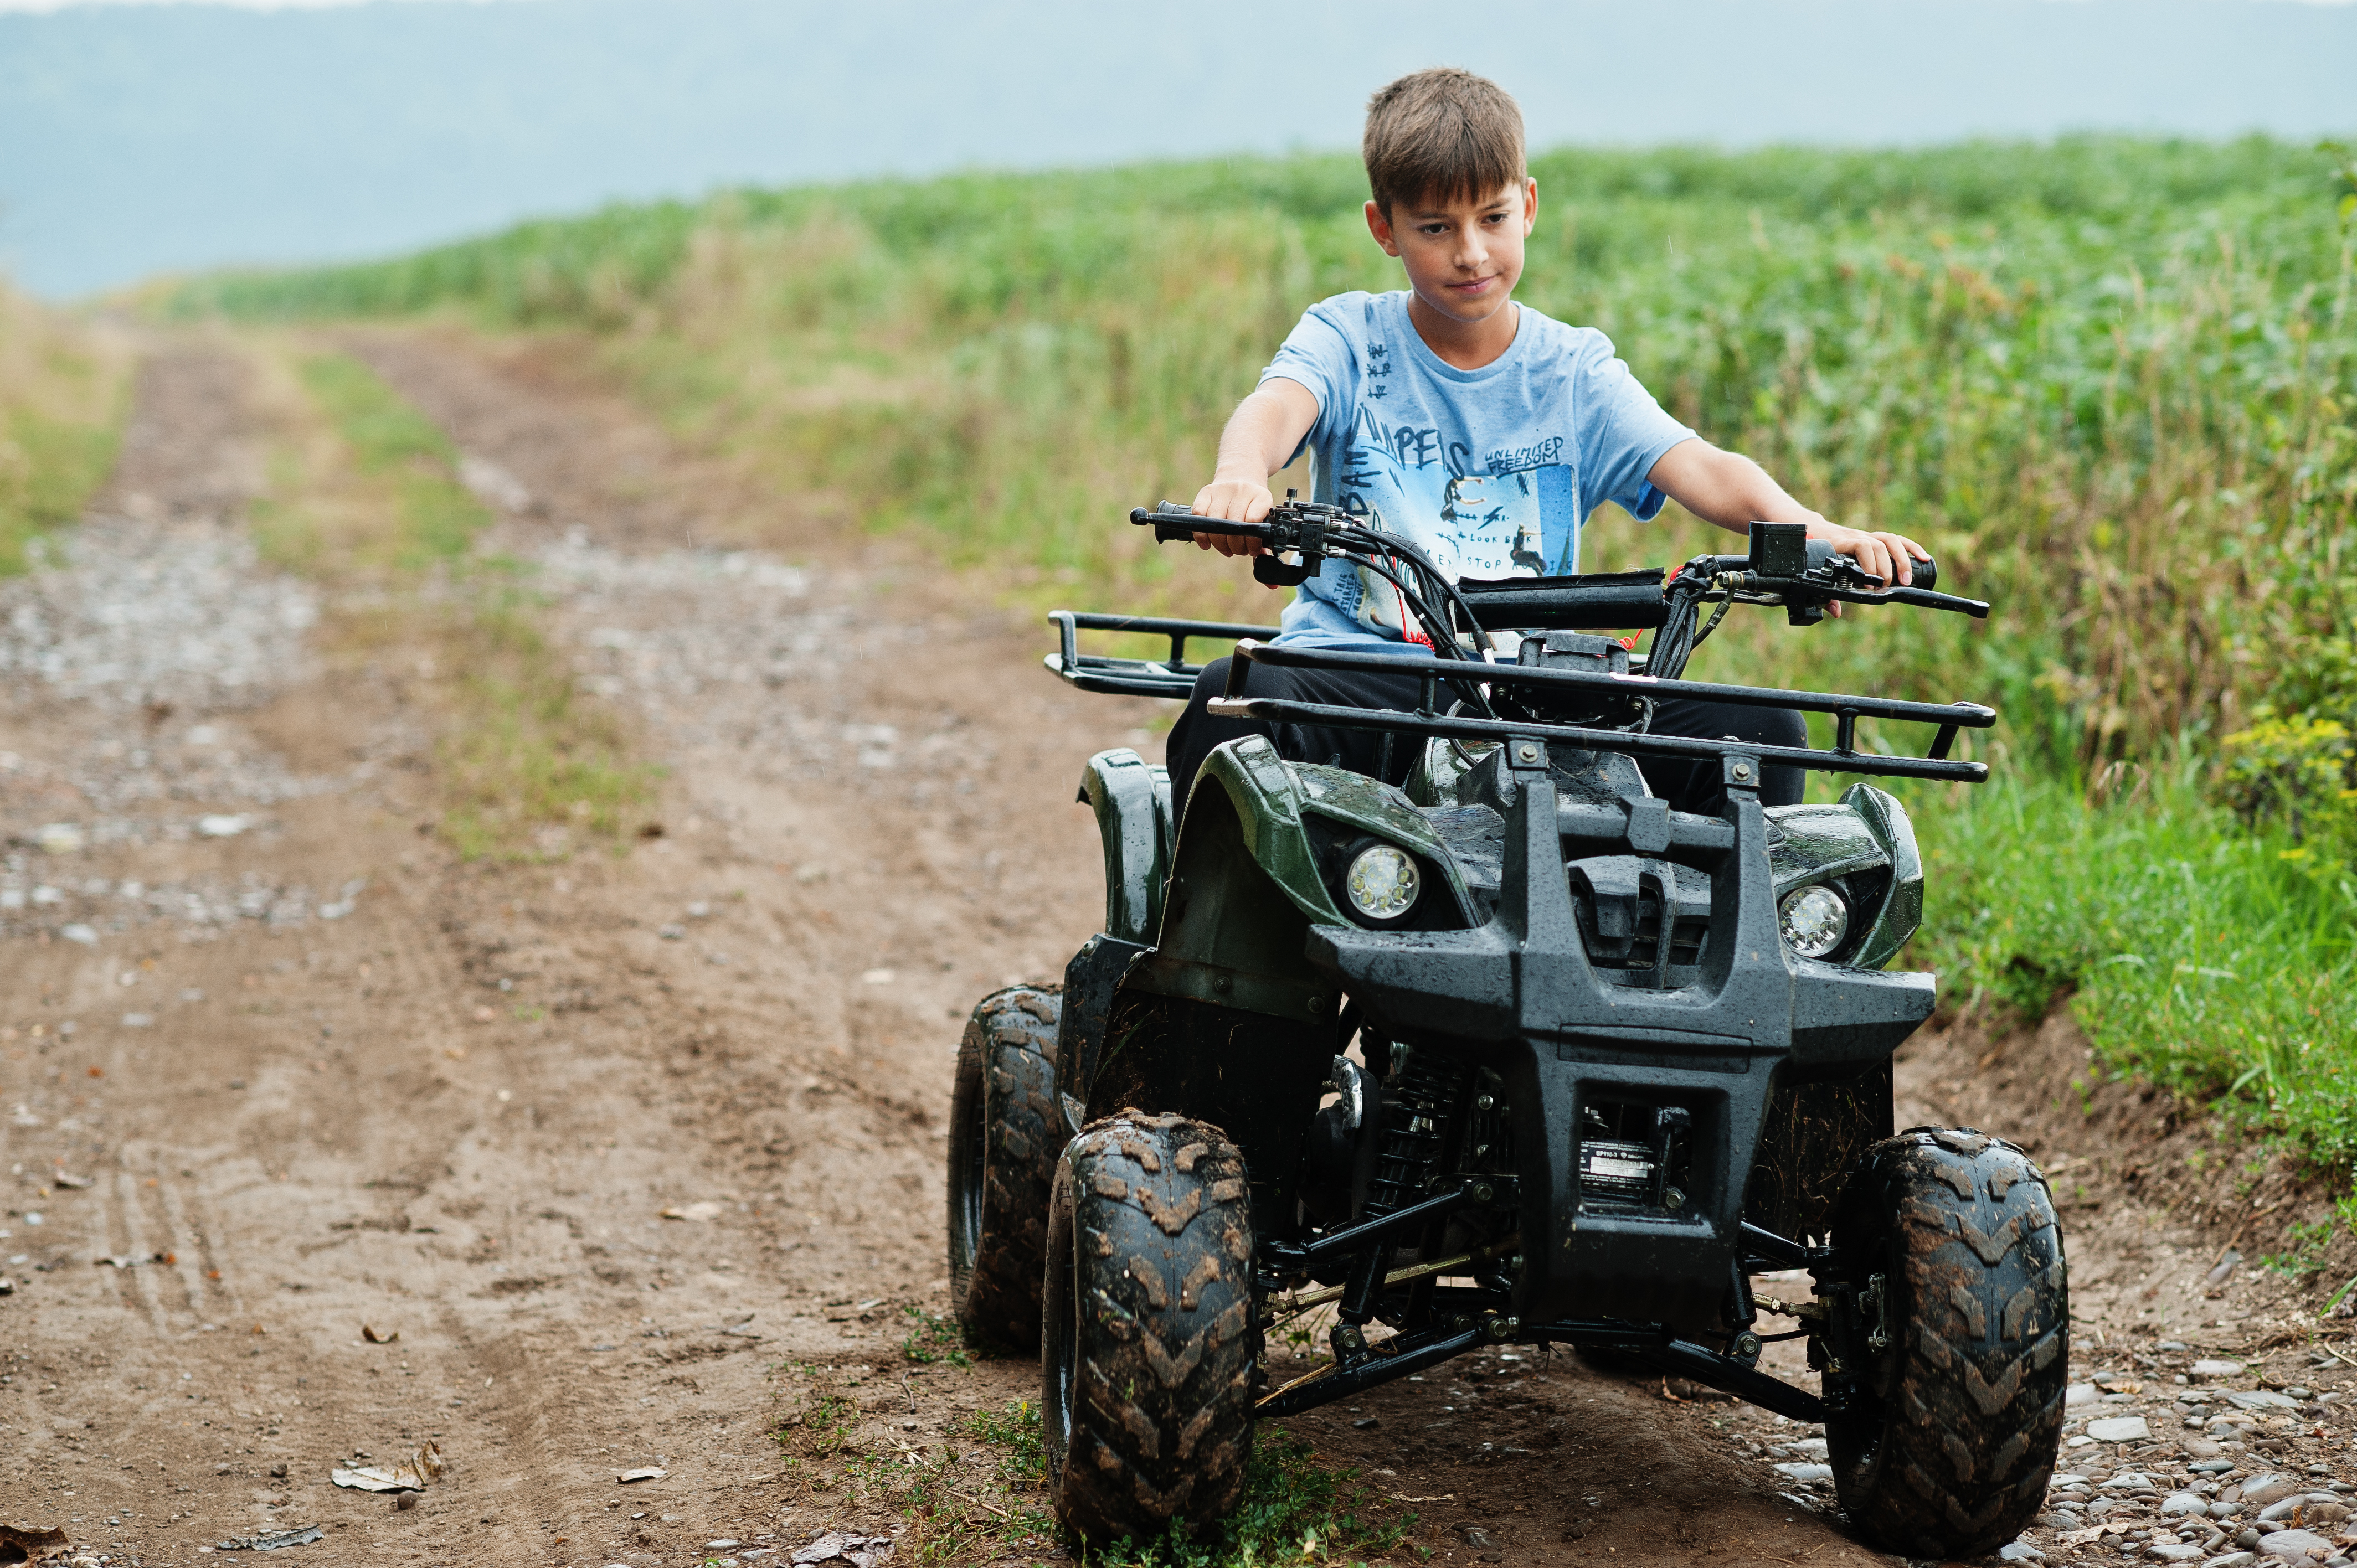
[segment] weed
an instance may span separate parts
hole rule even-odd
[[[2334,1231],[2334,1219],[2329,1216],[2314,1222],[2294,1222],[2288,1227],[2284,1250],[2277,1253],[2261,1256],[2260,1265],[2277,1273],[2297,1277],[2305,1277],[2322,1271],[2326,1253]]]
[[[1002,1412],[978,1411],[967,1418],[962,1430],[977,1440],[1000,1451],[998,1478],[1011,1490],[1039,1490],[1046,1485],[1046,1459],[1039,1407],[1032,1401],[1010,1401]]]
[[[802,1392],[771,1434],[790,1459],[804,1462],[836,1458],[852,1447],[858,1415],[855,1400],[814,1380]],[[811,1369],[802,1369],[807,1377],[813,1375]]]
[[[902,1341],[902,1350],[909,1360],[921,1364],[945,1363],[962,1369],[974,1364],[963,1328],[956,1321],[909,1305],[903,1312],[911,1321],[911,1329]]]

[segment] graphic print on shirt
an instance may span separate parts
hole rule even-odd
[[[1547,437],[1523,447],[1475,456],[1432,427],[1386,426],[1363,402],[1358,411],[1336,489],[1338,503],[1371,526],[1417,544],[1451,580],[1569,574],[1577,569],[1579,510],[1576,471],[1561,460],[1566,454],[1562,437]],[[1360,566],[1355,605],[1347,589],[1336,596],[1339,606],[1367,628],[1424,641],[1390,581]],[[1369,400],[1381,396],[1379,360],[1371,353]]]

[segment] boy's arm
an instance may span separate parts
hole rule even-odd
[[[1891,532],[1867,532],[1833,523],[1797,502],[1753,460],[1695,438],[1675,445],[1657,461],[1649,475],[1649,482],[1698,517],[1736,532],[1745,532],[1751,521],[1806,523],[1810,538],[1826,540],[1837,553],[1850,556],[1867,573],[1901,585],[1911,584],[1911,560],[1930,560],[1929,552],[1907,538]]]
[[[1274,502],[1266,479],[1287,464],[1319,416],[1317,398],[1298,381],[1272,376],[1240,403],[1222,430],[1214,479],[1199,491],[1191,509],[1200,515],[1251,523],[1263,520]],[[1196,534],[1198,547],[1215,549],[1224,555],[1260,553],[1261,542],[1230,535]]]

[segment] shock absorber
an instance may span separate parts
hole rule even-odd
[[[1382,1094],[1376,1157],[1363,1213],[1367,1219],[1387,1214],[1423,1197],[1445,1152],[1451,1117],[1462,1095],[1470,1069],[1447,1052],[1394,1045],[1394,1069]],[[1373,1317],[1394,1250],[1392,1244],[1380,1241],[1355,1266],[1338,1309],[1339,1322],[1332,1337],[1335,1349],[1347,1359],[1364,1352],[1363,1325]]]
[[[1392,1051],[1405,1061],[1398,1063],[1383,1093],[1378,1150],[1365,1208],[1370,1216],[1384,1215],[1423,1197],[1427,1181],[1441,1159],[1449,1117],[1466,1078],[1467,1068],[1446,1052],[1394,1045]]]

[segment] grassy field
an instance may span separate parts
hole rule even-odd
[[[0,285],[0,576],[22,573],[35,543],[74,521],[111,470],[128,401],[129,357],[114,337],[60,318]]]
[[[1980,792],[1918,792],[1919,821],[1937,863],[1926,945],[1956,1000],[2032,1014],[2068,997],[2106,1058],[2344,1168],[2357,1150],[2357,1033],[2345,1010],[2357,931],[2350,731],[2356,728],[2357,280],[2347,156],[2256,139],[2221,145],[2092,138],[1878,153],[1558,152],[1535,160],[1543,209],[1522,296],[1555,315],[1604,328],[1663,403],[1710,437],[1754,454],[1829,516],[1908,531],[1939,553],[1950,579],[1998,604],[1991,621],[1879,612],[1796,635],[1760,616],[1723,631],[1695,673],[1774,671],[1790,682],[1995,701],[2007,719],[1981,751],[2005,780]],[[619,208],[372,265],[199,281],[176,308],[255,319],[446,312],[490,328],[591,334],[619,373],[697,441],[747,454],[781,484],[837,491],[872,527],[926,531],[946,562],[1017,601],[1266,615],[1270,601],[1194,552],[1157,553],[1115,521],[1129,504],[1190,494],[1207,475],[1218,424],[1309,300],[1397,280],[1361,226],[1361,177],[1351,159],[1308,156],[730,194],[702,204]],[[1710,532],[1674,515],[1646,530],[1608,514],[1590,535],[1590,569],[1682,559]]]

